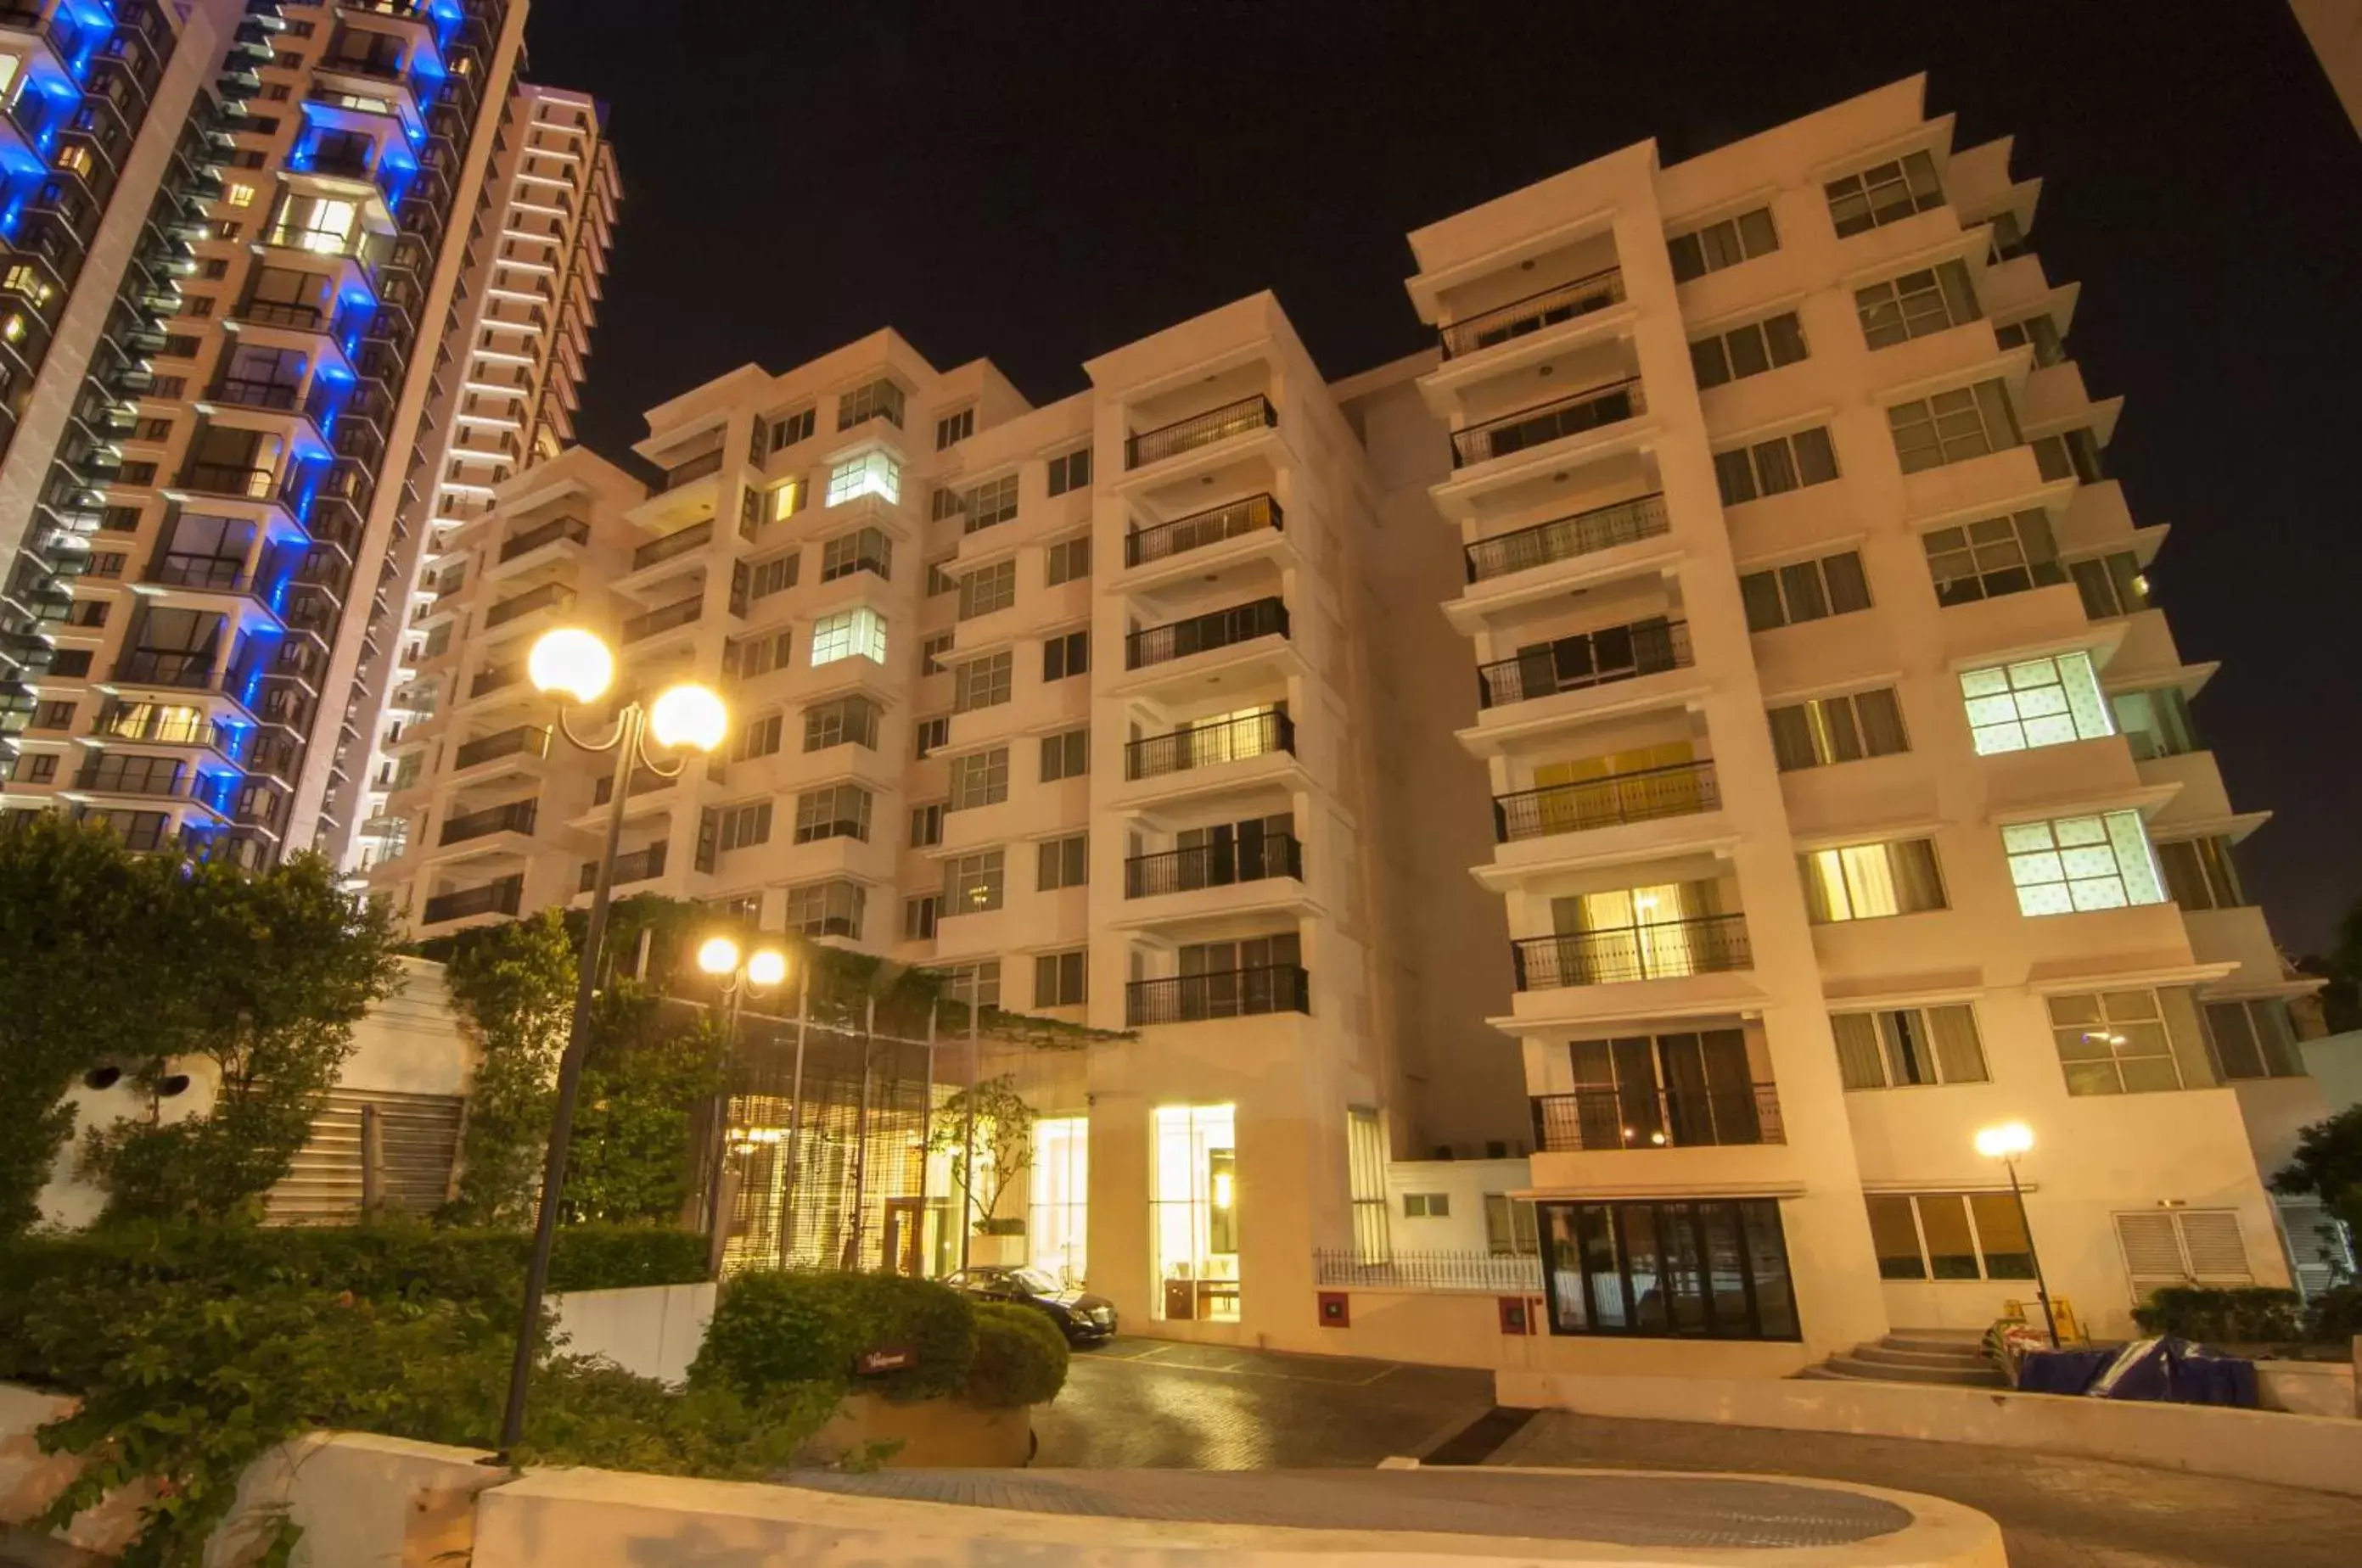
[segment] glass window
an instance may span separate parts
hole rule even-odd
[[[1808,852],[1802,856],[1809,917],[1816,923],[1833,923],[1919,912],[1948,907],[1931,840],[1911,839],[1836,848]]]
[[[2104,556],[2086,558],[2070,564],[2070,571],[2082,598],[2088,619],[2095,620],[2127,616],[2149,607],[2148,585],[2136,553],[2125,551]]]
[[[2111,700],[2115,725],[2125,737],[2135,759],[2143,761],[2202,750],[2185,695],[2179,687],[2160,687],[2148,690],[2116,694]]]
[[[837,427],[839,431],[850,430],[872,418],[884,418],[899,428],[903,424],[905,399],[902,389],[890,379],[882,378],[839,397]]]
[[[910,846],[915,848],[932,847],[942,843],[944,806],[941,801],[912,807],[911,818]]]
[[[1871,601],[1859,554],[1852,551],[1741,576],[1740,585],[1749,631],[1760,631],[1867,609]]]
[[[2121,811],[2003,826],[2003,838],[2022,914],[2036,916],[2165,902],[2167,896],[2137,810]]]
[[[1891,688],[1878,688],[1851,694],[1810,699],[1768,710],[1778,769],[1787,772],[1904,751],[1909,749],[1896,693]]]
[[[1504,1194],[1487,1194],[1484,1196],[1488,1254],[1493,1255],[1538,1256],[1540,1245],[1535,1205],[1529,1201],[1513,1200]]]
[[[1045,586],[1055,586],[1075,580],[1087,579],[1091,575],[1089,534],[1083,534],[1051,543],[1045,551]]]
[[[1750,445],[1716,453],[1714,458],[1721,498],[1726,506],[1835,479],[1838,471],[1827,429],[1817,427]]]
[[[1016,575],[1015,561],[1008,560],[975,570],[959,576],[957,619],[964,620],[1008,608],[1013,604]]]
[[[2037,507],[2011,515],[1981,520],[1966,525],[1930,531],[1922,540],[1939,604],[1948,607],[2067,582],[2067,570],[2059,563],[2047,513]]]
[[[1836,234],[1841,238],[1899,221],[1944,203],[1944,198],[1932,157],[1927,151],[1917,151],[1826,183],[1825,192]]]
[[[962,713],[1009,702],[1011,697],[1013,657],[1009,650],[958,663],[953,669],[955,684],[954,712]]]
[[[2305,1070],[2295,1048],[2285,1001],[2273,998],[2210,1002],[2205,1006],[2205,1020],[2222,1077],[2226,1080],[2301,1076]]]
[[[2172,900],[2186,910],[2207,910],[2242,906],[2246,903],[2232,859],[2229,839],[2220,836],[2158,843],[2155,850]]]
[[[1029,1266],[1065,1286],[1078,1287],[1087,1279],[1087,1200],[1088,1194],[1087,1146],[1088,1121],[1087,1116],[1039,1117],[1034,1125],[1027,1233]]]
[[[1070,490],[1088,488],[1091,482],[1091,447],[1086,446],[1048,461],[1048,493],[1052,496],[1061,495]]]
[[[799,795],[793,842],[800,844],[840,836],[866,842],[870,836],[872,798],[868,792],[853,784],[842,784]]]
[[[1041,738],[1041,780],[1044,783],[1082,776],[1088,773],[1089,729],[1084,728]]]
[[[1851,1090],[1989,1081],[1989,1074],[1972,1010],[1966,1003],[1831,1014],[1831,1021],[1844,1088]]]
[[[819,618],[813,625],[811,664],[817,667],[846,658],[864,657],[882,665],[886,659],[886,624],[884,619],[864,607]]]
[[[882,531],[871,526],[825,541],[823,545],[821,581],[833,581],[866,570],[886,579],[890,579],[891,543]]]
[[[1806,353],[1797,313],[1788,312],[1694,342],[1690,345],[1698,385],[1702,389],[1757,374],[1805,358]]]
[[[1002,908],[1005,895],[1005,853],[999,848],[955,857],[946,862],[942,911],[944,917]]]
[[[876,495],[889,503],[900,502],[900,466],[885,452],[874,451],[841,460],[831,470],[825,501],[830,508],[866,496]]]
[[[2046,1002],[2067,1092],[2077,1096],[2169,1091],[2212,1086],[2217,1080],[2195,1003],[2188,988],[2139,989],[2052,996]]]
[[[1870,349],[1877,350],[1944,330],[1981,317],[1969,273],[1963,262],[1953,260],[1856,290],[1857,310]]]
[[[1544,1203],[1538,1205],[1544,1277],[1553,1333],[1793,1341],[1799,1333],[1777,1200],[1737,1199],[1656,1202]]]
[[[1961,672],[1959,681],[1975,751],[1982,756],[2103,738],[2114,732],[2109,709],[2088,653],[2076,652]]]
[[[786,930],[811,936],[833,935],[859,939],[866,905],[866,888],[851,882],[838,881],[786,890]]]
[[[1150,1220],[1159,1282],[1155,1315],[1161,1319],[1236,1322],[1240,1310],[1238,1180],[1234,1105],[1163,1106],[1153,1112],[1153,1165]]]
[[[1390,1259],[1389,1213],[1385,1182],[1387,1151],[1380,1113],[1373,1107],[1348,1107],[1348,1168],[1355,1261],[1363,1264],[1381,1263]]]
[[[971,406],[938,419],[935,433],[935,448],[940,452],[974,434],[975,410]]]
[[[933,894],[904,900],[904,937],[910,940],[933,940],[936,933],[940,900]]]
[[[1086,832],[1043,841],[1037,848],[1037,890],[1047,892],[1087,885],[1088,878],[1088,838]]]
[[[1686,281],[1779,249],[1779,241],[1770,210],[1765,206],[1669,238],[1669,252],[1676,282]]]
[[[759,599],[792,587],[797,584],[800,568],[800,553],[790,553],[751,564],[747,569],[747,591],[749,599]]]
[[[1992,379],[1966,388],[1951,389],[1926,399],[1890,407],[1887,411],[1898,458],[1905,474],[1948,465],[2013,447],[2021,440],[2003,381]]]
[[[1003,746],[952,759],[950,800],[946,803],[946,810],[966,809],[1004,801],[1008,795],[1009,749]]]
[[[1018,478],[1012,474],[986,483],[961,494],[954,504],[964,516],[963,532],[971,533],[990,526],[1014,519],[1018,512]]]
[[[1037,955],[1035,961],[1034,1008],[1078,1006],[1087,1003],[1087,950],[1078,950],[1062,953]]]
[[[2032,1251],[2014,1195],[2005,1192],[1920,1194],[1867,1193],[1866,1203],[1882,1278],[1910,1280],[2033,1279]]]
[[[1043,643],[1043,679],[1045,683],[1087,673],[1089,667],[1089,634],[1086,629],[1046,638]]]
[[[880,713],[877,704],[861,696],[848,696],[811,706],[805,712],[803,751],[810,752],[854,742],[876,750]]]

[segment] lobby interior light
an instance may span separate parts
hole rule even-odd
[[[710,753],[719,747],[728,729],[728,712],[723,699],[708,687],[686,681],[671,686],[657,696],[649,710],[649,728],[657,743],[668,748],[686,748]]]
[[[603,695],[613,684],[614,655],[596,634],[580,628],[557,628],[537,639],[528,654],[527,672],[532,685],[542,693],[561,693],[579,704],[589,704]]]

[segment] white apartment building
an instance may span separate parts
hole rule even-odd
[[[405,825],[369,879],[425,936],[584,895],[605,766],[568,750],[523,675],[524,650],[555,624],[602,630],[634,690],[694,674],[730,696],[734,741],[681,779],[633,784],[619,888],[705,900],[722,916],[950,970],[989,1002],[1114,1029],[1040,1108],[1061,1129],[1034,1181],[1088,1243],[1035,1259],[1087,1278],[1147,1332],[1474,1364],[1779,1376],[1895,1327],[1977,1327],[2033,1293],[2031,1252],[2094,1332],[2124,1332],[2139,1291],[2177,1281],[2284,1283],[2289,1270],[2239,1099],[2297,1073],[2279,955],[2231,870],[2231,845],[2262,818],[2233,811],[2185,705],[2211,671],[2181,658],[2143,576],[2166,531],[2136,522],[2102,463],[2118,413],[2064,353],[2076,296],[2026,248],[2039,184],[2011,175],[2006,141],[1957,150],[1913,79],[1670,169],[1639,145],[1414,233],[1411,295],[1439,349],[1330,386],[1267,295],[1250,298],[1091,360],[1087,391],[1036,410],[984,362],[939,372],[887,332],[778,377],[748,366],[648,412],[657,488],[579,448],[502,482],[437,560],[410,721],[381,814]],[[2007,1120],[2031,1125],[2026,1228],[1974,1132]]]
[[[569,444],[622,192],[602,104],[579,92],[520,82],[511,94],[498,132],[465,258],[418,467],[429,478],[408,492],[388,551],[388,572],[407,588],[392,658],[375,662],[354,685],[350,718],[363,728],[377,716],[367,766],[332,788],[326,809],[336,822],[351,825],[338,859],[359,870],[397,850],[404,819],[383,815],[386,798],[403,765],[404,729],[430,713],[439,690],[416,679],[434,618],[434,577],[453,531],[490,509],[494,488],[532,462],[552,459]]]

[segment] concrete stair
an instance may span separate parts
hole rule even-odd
[[[1975,1331],[1903,1329],[1797,1373],[1799,1378],[1882,1381],[1959,1387],[2005,1387],[2005,1377],[1981,1353],[1982,1334]]]

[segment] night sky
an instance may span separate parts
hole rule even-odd
[[[646,433],[639,411],[746,361],[781,370],[889,323],[942,367],[987,356],[1038,403],[1081,390],[1085,358],[1259,289],[1275,291],[1326,373],[1341,378],[1425,345],[1400,280],[1413,269],[1404,232],[1651,135],[1670,164],[1915,71],[1928,72],[1930,112],[1958,115],[1957,147],[2014,133],[2016,172],[2046,180],[2034,240],[2051,279],[2084,284],[2070,343],[2094,394],[2128,400],[2108,460],[2141,522],[2174,525],[2151,580],[2188,659],[2225,662],[2195,708],[2239,807],[2278,813],[2244,848],[2243,869],[2291,952],[2317,949],[2362,888],[2362,717],[2355,698],[2362,538],[2356,485],[2336,470],[2362,449],[2361,146],[2288,8],[2277,0],[1742,5],[1640,0],[1181,4],[863,4],[858,0],[538,0],[528,33],[531,77],[607,98],[626,195],[582,427],[589,443],[616,451]]]

